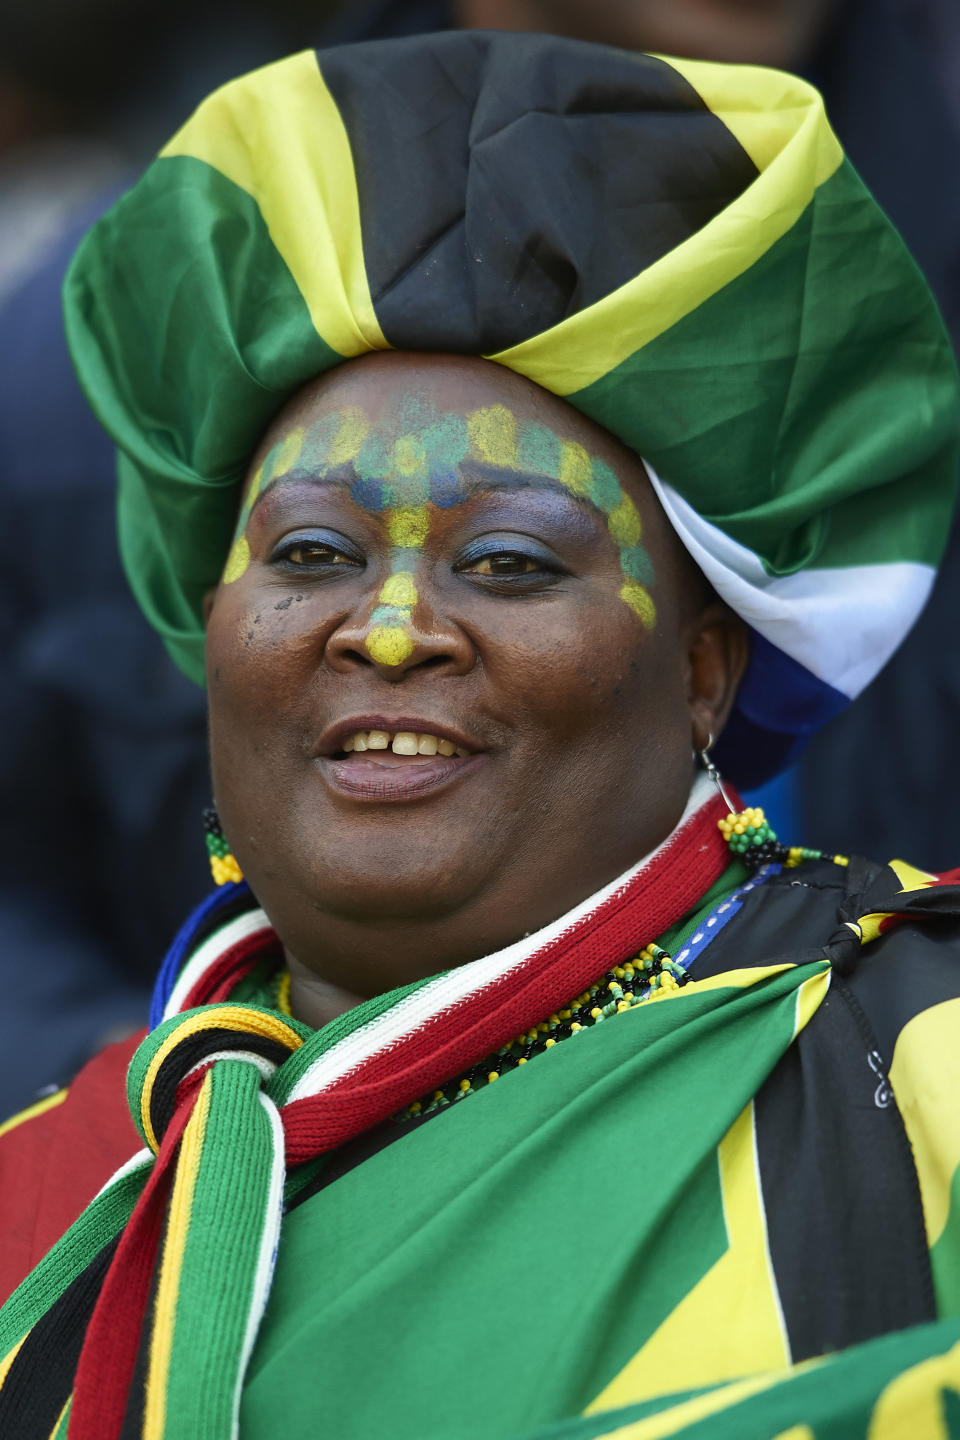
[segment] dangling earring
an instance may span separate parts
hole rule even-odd
[[[207,851],[214,882],[219,886],[232,882],[240,882],[243,878],[242,873],[226,838],[215,806],[211,805],[203,810],[203,821]]]
[[[728,810],[727,817],[718,821],[718,826],[733,855],[752,871],[767,863],[775,862],[792,869],[807,860],[831,859],[836,865],[847,866],[850,858],[840,855],[829,856],[821,850],[781,844],[760,806],[749,806],[738,812],[726,791],[719,772],[709,756],[714,737],[710,733],[706,746],[698,753],[705,772],[715,785]]]
[[[712,780],[728,809],[727,817],[718,821],[718,826],[733,855],[752,870],[771,861],[791,863],[793,851],[779,843],[761,808],[753,805],[737,812],[724,786],[719,771],[708,755],[713,743],[713,737],[710,733],[706,747],[699,752],[701,762],[708,777]],[[804,855],[797,846],[797,857],[792,863],[797,864]]]

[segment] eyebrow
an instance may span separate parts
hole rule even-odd
[[[519,490],[539,490],[560,494],[578,506],[585,506],[605,519],[602,509],[587,495],[577,494],[558,479],[539,472],[507,469],[467,457],[458,466],[455,472],[463,492],[463,498]],[[357,474],[352,461],[326,472],[319,472],[296,468],[268,482],[258,495],[247,516],[248,523],[262,501],[280,486],[304,485],[316,488],[338,487],[351,493],[358,484],[376,485],[403,484],[404,477],[373,477],[366,481]],[[401,503],[395,506],[385,505],[379,510],[370,508],[367,513],[383,513],[392,508],[400,508]],[[446,472],[430,473],[428,484],[442,478]],[[429,494],[425,503],[437,503]]]

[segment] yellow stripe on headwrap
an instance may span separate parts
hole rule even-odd
[[[303,296],[317,333],[345,358],[388,347],[375,314],[364,263],[358,191],[350,145],[341,115],[321,74],[313,51],[306,51],[236,81],[207,100],[161,152],[161,157],[186,156],[205,162],[250,195],[256,201],[272,239]]]
[[[813,198],[816,191],[840,166],[844,154],[827,120],[820,94],[806,82],[778,71],[752,68],[748,105],[743,68],[659,56],[695,88],[709,109],[722,121],[761,171],[756,180],[708,223],[620,288],[541,334],[488,357],[518,371],[557,395],[570,395],[594,383],[665,332],[748,269],[791,229]]]

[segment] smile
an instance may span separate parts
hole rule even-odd
[[[419,728],[388,728],[382,724],[357,727],[346,732],[340,727],[318,758],[323,775],[330,788],[349,799],[377,803],[411,801],[430,794],[459,780],[483,763],[483,753],[473,752],[446,734]]]
[[[407,757],[440,755],[446,757],[456,756],[464,758],[470,753],[465,749],[457,746],[450,740],[431,733],[417,733],[410,731],[398,731],[394,733],[377,729],[361,730],[345,738],[342,748],[345,753],[363,753],[369,751],[390,751],[394,754]]]

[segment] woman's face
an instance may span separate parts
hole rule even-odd
[[[271,427],[251,467],[233,549],[210,609],[207,648],[214,789],[224,828],[246,876],[295,961],[362,996],[495,949],[548,922],[644,855],[665,837],[682,813],[692,779],[691,746],[719,730],[742,664],[742,644],[716,606],[703,617],[701,585],[663,516],[642,466],[605,432],[529,382],[487,361],[385,354],[351,362],[300,392]]]

